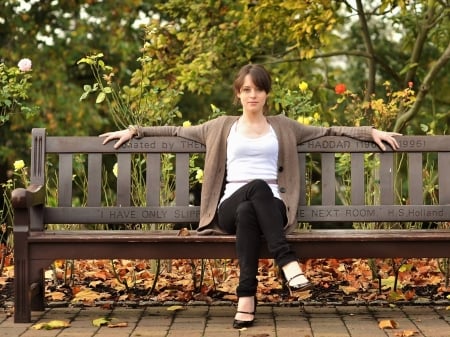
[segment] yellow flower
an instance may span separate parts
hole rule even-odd
[[[198,180],[201,184],[203,181],[203,171],[202,169],[198,169],[196,172],[196,177],[195,175],[196,180]]]
[[[303,92],[305,92],[308,88],[308,84],[304,81],[302,81],[299,85],[299,89]]]
[[[320,115],[317,111],[315,114],[314,112],[313,118],[315,122],[316,120],[316,122],[320,120]]]
[[[25,164],[23,160],[18,160],[14,162],[14,171],[18,171],[24,168],[25,166]]]
[[[310,123],[310,118],[308,117],[303,116],[299,116],[297,119],[298,122],[305,125],[309,125]]]
[[[115,163],[113,167],[112,171],[115,177],[118,177],[118,163]]]
[[[191,122],[190,121],[186,121],[184,122],[183,123],[183,127],[190,127],[191,126]]]

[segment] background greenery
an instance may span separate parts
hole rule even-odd
[[[105,83],[117,88],[125,105],[125,110],[155,124],[165,122],[164,109],[170,106],[174,124],[189,120],[194,124],[212,115],[211,104],[228,113],[239,113],[232,103],[232,75],[244,64],[251,62],[263,63],[272,73],[277,83],[272,113],[289,112],[288,91],[299,89],[299,82],[307,82],[316,111],[306,110],[306,114],[320,124],[373,124],[378,127],[413,134],[447,134],[450,105],[449,59],[450,55],[450,2],[446,0],[395,1],[391,0],[366,1],[292,0],[169,0],[165,1],[143,0],[100,1],[90,0],[60,0],[22,1],[5,0],[0,3],[0,62],[14,67],[21,58],[27,57],[33,61],[32,84],[28,93],[30,103],[39,106],[39,113],[31,118],[16,112],[0,129],[0,182],[6,181],[12,173],[13,162],[20,159],[29,160],[30,131],[34,127],[45,127],[51,135],[95,135],[121,126],[110,113],[115,107],[107,104],[107,100],[96,104],[97,95],[88,95],[85,100],[80,100],[88,84],[92,85],[96,80],[88,63],[78,61],[88,55],[104,54],[103,59],[111,67],[106,73]],[[392,92],[400,92],[411,86],[415,99],[406,103],[397,97],[395,106],[387,105],[393,99]],[[364,102],[381,98],[385,108],[378,111]],[[337,83],[344,83],[349,91],[349,95],[337,95],[334,90]],[[144,92],[145,104],[135,104]]]

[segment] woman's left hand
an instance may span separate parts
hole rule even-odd
[[[401,136],[402,134],[394,132],[390,132],[382,131],[379,130],[374,128],[373,130],[372,128],[372,136],[373,140],[381,149],[381,150],[385,151],[386,149],[384,142],[388,143],[392,148],[392,149],[396,150],[399,148],[399,144],[394,136]]]

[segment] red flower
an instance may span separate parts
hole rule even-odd
[[[413,87],[413,82],[411,81],[408,82],[408,87],[411,88]]]
[[[337,94],[341,94],[346,93],[344,92],[348,89],[346,89],[346,85],[343,83],[338,83],[335,87],[335,93]]]

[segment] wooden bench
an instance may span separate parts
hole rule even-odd
[[[32,137],[30,176],[31,184],[27,189],[20,188],[13,191],[15,268],[15,322],[30,322],[32,310],[44,310],[44,288],[43,271],[56,259],[114,259],[235,258],[235,237],[231,235],[201,236],[192,231],[190,236],[179,236],[177,230],[130,230],[130,224],[168,224],[197,224],[199,216],[199,207],[190,205],[189,159],[192,154],[204,153],[206,147],[192,141],[175,137],[146,138],[135,140],[115,151],[112,142],[104,146],[98,137],[46,137],[46,129],[33,129]],[[363,258],[422,257],[437,258],[450,256],[450,230],[444,225],[450,218],[450,136],[404,136],[399,139],[400,150],[381,153],[376,145],[343,137],[325,137],[297,146],[302,180],[299,188],[303,191],[298,213],[299,228],[312,223],[312,229],[301,229],[287,236],[300,258]],[[161,182],[161,152],[174,154],[174,198],[169,206],[160,206]],[[133,205],[131,180],[133,161],[139,153],[146,168],[144,172],[145,205]],[[114,205],[106,203],[103,194],[105,170],[102,165],[112,160],[119,163]],[[78,207],[80,196],[75,197],[73,179],[75,160],[80,153],[85,158],[86,178],[85,201]],[[46,185],[50,177],[47,163],[53,159],[52,169],[57,169],[58,191],[57,206],[46,204]],[[352,229],[348,226],[369,227],[390,222],[395,229]],[[314,224],[328,223],[340,224],[347,229],[315,229]],[[80,230],[80,226],[99,227],[95,224],[106,224],[119,230]],[[422,223],[444,224],[435,229],[411,229]],[[270,257],[264,248],[260,257]],[[56,231],[54,223],[66,229]],[[370,183],[366,181],[373,175],[376,179]],[[425,168],[426,163],[433,169]]]

